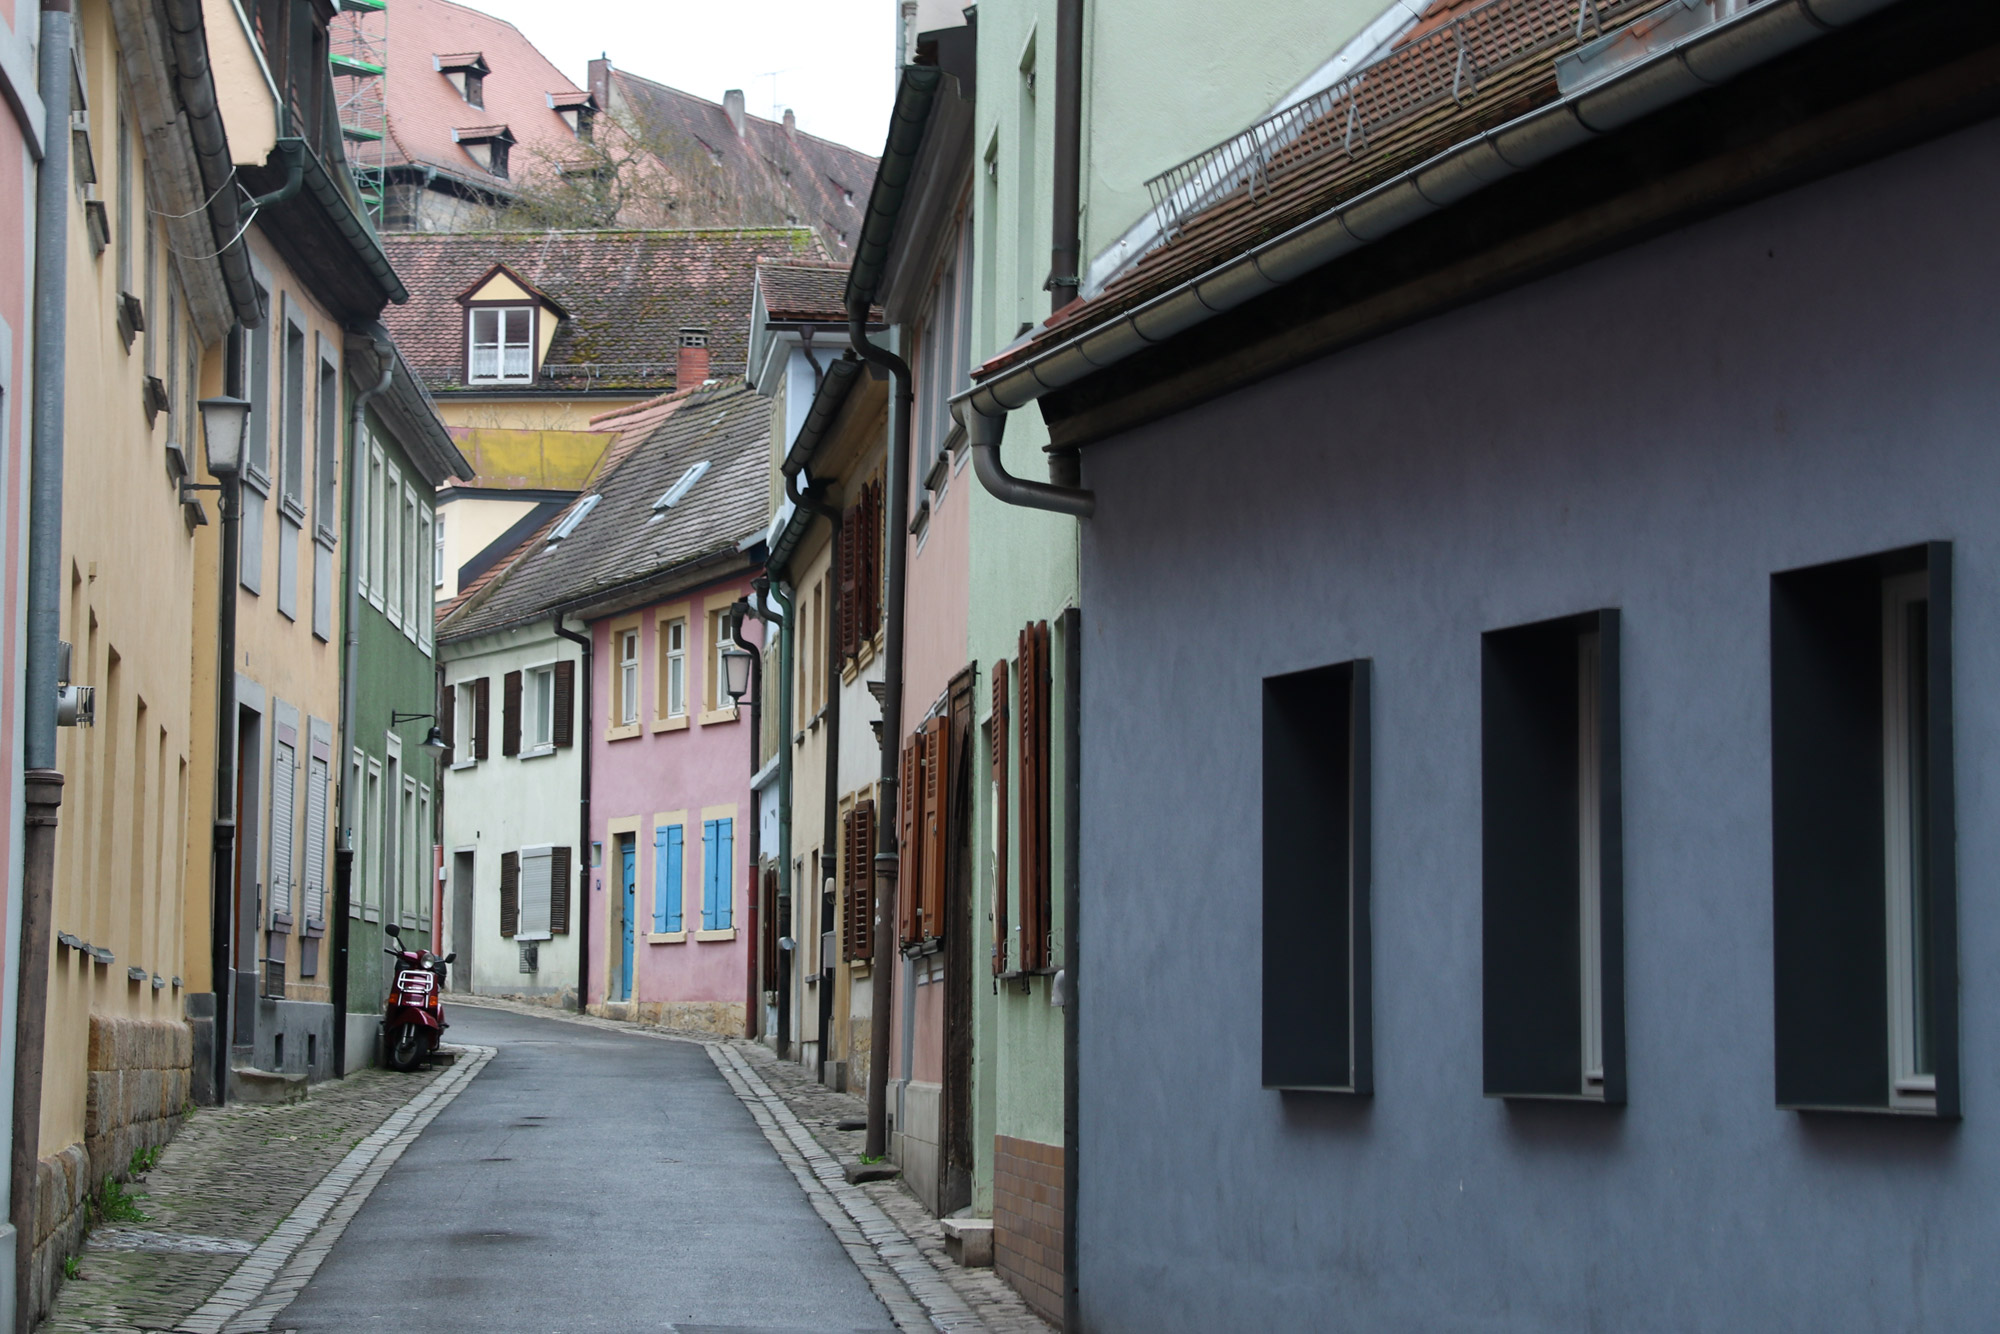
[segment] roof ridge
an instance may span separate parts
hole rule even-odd
[[[755,236],[794,233],[817,234],[809,224],[768,224],[761,225],[672,228],[596,228],[496,229],[476,231],[430,232],[389,232],[384,237],[404,241],[424,241],[447,242],[480,237],[504,237],[521,239],[572,236],[601,237],[644,236],[719,235]]]
[[[712,101],[702,96],[632,71],[614,66],[611,73],[646,83],[653,87],[726,113],[725,103]],[[878,160],[865,151],[798,127],[795,108],[788,107],[794,114],[793,134],[802,135],[817,142],[866,159],[872,162]],[[784,128],[782,120],[759,115],[749,110],[746,104],[744,116],[783,133]]]

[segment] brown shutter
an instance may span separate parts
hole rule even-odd
[[[992,972],[997,976],[1008,971],[1009,832],[1008,811],[1008,708],[1009,668],[1007,660],[999,659],[993,667],[991,732],[992,752],[991,778],[995,798],[993,806],[995,825],[992,835],[994,848],[993,887],[993,945]]]
[[[456,685],[447,684],[443,688],[439,712],[439,724],[446,746],[442,764],[448,767],[455,762],[456,699],[457,689]]]
[[[778,954],[777,943],[780,935],[778,919],[778,875],[775,867],[766,867],[762,873],[759,915],[761,929],[760,958],[761,989],[773,990],[778,980]]]
[[[557,663],[554,669],[552,741],[557,747],[570,747],[574,742],[574,726],[575,662],[566,660]]]
[[[927,722],[924,729],[927,739],[925,772],[922,781],[924,793],[922,839],[923,844],[921,928],[924,939],[942,938],[945,925],[944,909],[951,764],[951,733],[947,717],[936,717]]]
[[[900,942],[907,945],[921,941],[917,913],[923,862],[921,841],[917,836],[923,802],[922,781],[925,735],[921,731],[906,742],[903,749],[901,780],[900,844],[902,851],[898,892]]]
[[[1026,625],[1020,634],[1018,668],[1019,729],[1018,780],[1020,869],[1019,874],[1022,938],[1021,969],[1038,970],[1048,967],[1050,920],[1049,873],[1048,709],[1049,675],[1047,622]]]
[[[512,937],[517,933],[519,913],[519,860],[517,852],[505,852],[501,858],[500,910],[500,929],[502,937]]]
[[[840,848],[837,862],[840,903],[842,959],[854,960],[856,935],[852,873],[853,850],[855,843],[855,811],[851,808],[841,814],[840,831]]]
[[[852,861],[854,878],[851,899],[854,904],[854,958],[865,961],[872,959],[874,950],[874,923],[876,908],[874,857],[876,839],[874,802],[861,800],[854,809],[854,831]]]
[[[882,517],[878,484],[871,483],[863,487],[858,506],[858,536],[859,555],[857,575],[858,636],[860,643],[868,643],[881,627],[881,527]]]
[[[514,756],[519,754],[521,747],[522,674],[519,670],[506,673],[503,682],[503,730],[502,747],[504,756]]]
[[[551,933],[557,935],[568,934],[570,927],[570,921],[573,848],[556,846],[551,853],[550,866],[551,883],[550,896],[550,913]]]
[[[482,676],[474,684],[473,755],[477,761],[489,758],[489,729],[490,679]]]
[[[861,531],[857,507],[851,507],[843,513],[841,522],[839,611],[836,644],[837,660],[843,663],[857,654],[859,647],[860,602],[858,594],[858,568],[861,557]]]

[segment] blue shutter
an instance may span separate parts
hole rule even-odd
[[[702,820],[702,930],[709,933],[716,929],[716,822],[712,820]]]
[[[715,877],[715,929],[726,930],[732,926],[733,897],[733,820],[725,818],[717,821],[719,854],[716,860]]]
[[[665,929],[671,933],[683,930],[682,888],[683,842],[683,828],[677,824],[666,829],[665,884],[666,907],[664,915]]]
[[[657,933],[667,932],[667,912],[668,900],[667,889],[668,843],[669,827],[662,825],[655,828],[655,875],[653,911],[653,930]]]

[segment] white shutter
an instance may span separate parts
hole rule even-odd
[[[522,848],[520,855],[520,914],[517,940],[543,940],[551,937],[552,847]]]
[[[296,754],[294,746],[279,739],[274,750],[271,790],[269,901],[273,915],[291,915],[293,900]]]
[[[325,918],[325,899],[328,813],[330,798],[330,768],[324,759],[314,756],[310,760],[303,880],[303,910],[310,924],[323,925]]]
[[[419,928],[429,932],[433,926],[433,903],[438,877],[431,839],[430,789],[420,785],[417,791],[418,812],[417,816],[418,828],[422,831],[419,843],[422,850],[420,882],[422,886],[418,907]]]

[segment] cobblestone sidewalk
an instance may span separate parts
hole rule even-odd
[[[1018,1294],[989,1268],[964,1269],[945,1254],[942,1226],[900,1180],[848,1185],[840,1167],[858,1159],[864,1144],[864,1132],[838,1130],[840,1121],[864,1118],[864,1100],[819,1085],[802,1065],[781,1061],[761,1043],[663,1029],[516,1002],[455,996],[455,1001],[666,1039],[698,1042],[709,1048],[719,1067],[851,1255],[865,1247],[876,1263],[855,1257],[901,1328],[1009,1334],[1052,1334],[1052,1327],[1029,1310]],[[841,1216],[827,1217],[834,1206]]]
[[[308,1196],[357,1146],[440,1077],[442,1068],[408,1075],[370,1069],[316,1086],[304,1102],[274,1107],[242,1106],[195,1110],[151,1171],[127,1187],[144,1219],[100,1223],[79,1260],[77,1275],[62,1286],[51,1314],[37,1329],[68,1334],[133,1334],[182,1328]]]

